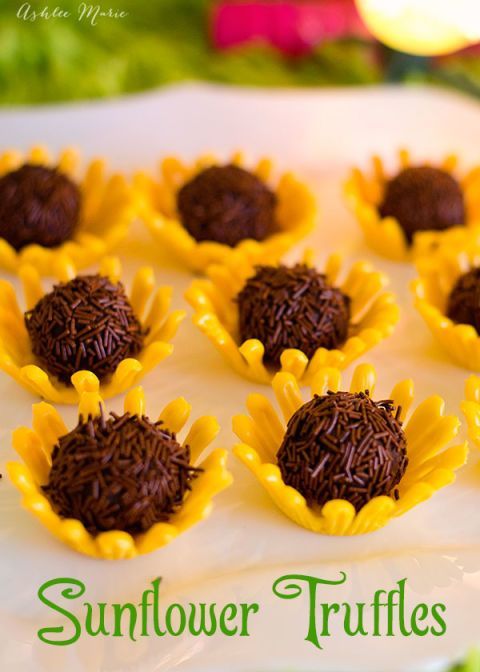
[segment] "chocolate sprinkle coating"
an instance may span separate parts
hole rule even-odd
[[[391,400],[374,402],[367,393],[330,392],[323,396],[316,396],[297,410],[288,423],[286,434],[277,455],[278,465],[285,483],[293,487],[305,497],[309,506],[316,505],[321,506],[332,499],[346,499],[359,511],[373,497],[385,495],[398,498],[396,487],[404,474],[408,463],[406,452],[406,440],[399,418],[400,409],[395,410]]]
[[[18,251],[28,244],[36,244],[46,247],[55,247],[71,237],[79,221],[81,205],[81,195],[78,186],[57,169],[36,165],[26,164],[18,169],[5,174],[0,179],[0,236]]]
[[[121,530],[134,534],[145,532],[157,522],[166,521],[181,506],[186,492],[191,489],[191,480],[199,470],[190,465],[190,451],[188,446],[181,446],[177,441],[175,435],[163,428],[161,422],[153,423],[146,418],[126,413],[120,417],[112,412],[108,418],[102,417],[89,418],[85,423],[80,417],[79,424],[73,430],[59,439],[52,452],[52,465],[47,486],[43,488],[54,510],[62,517],[80,520],[91,534],[95,535],[102,531]]]
[[[109,278],[98,275],[79,276],[68,282],[55,285],[52,291],[41,298],[33,309],[25,313],[25,324],[31,340],[32,351],[49,373],[65,384],[70,384],[71,375],[80,370],[88,370],[95,373],[101,381],[112,374],[123,359],[136,356],[143,346],[145,332],[134,312],[121,283],[112,283]]]
[[[463,192],[458,182],[448,172],[428,166],[408,167],[387,183],[383,202],[379,209],[382,217],[394,217],[402,227],[409,243],[412,243],[413,237],[417,231],[436,230],[442,230],[465,224],[465,208]]]
[[[450,293],[447,304],[447,315],[454,323],[472,325],[480,334],[480,268],[475,268],[459,276]]]
[[[241,241],[248,238],[262,241],[275,230],[275,209],[277,200],[276,196],[261,180],[251,173],[234,165],[225,166],[213,166],[201,172],[180,189],[177,196],[177,205],[183,226],[198,241],[213,241],[233,247]]]
[[[236,298],[239,312],[239,337],[241,342],[253,338],[259,339],[265,346],[264,362],[275,367],[279,366],[281,353],[287,348],[298,348],[310,359],[318,348],[334,349],[344,343],[347,338],[350,318],[350,298],[339,289],[329,285],[326,280],[326,276],[303,264],[298,264],[290,268],[285,266],[257,266],[255,275],[248,280]]]

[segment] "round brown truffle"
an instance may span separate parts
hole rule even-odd
[[[460,276],[455,283],[450,293],[447,304],[447,315],[454,323],[472,325],[480,334],[480,268],[474,268]]]
[[[380,207],[380,213],[382,217],[394,217],[399,223],[402,228],[409,243],[412,242],[414,234],[418,231],[437,230],[441,231],[465,223],[465,207],[462,189],[456,180],[448,173],[442,170],[428,166],[408,167],[400,172],[397,176],[387,183],[383,202]]]
[[[213,166],[201,172],[183,186],[178,192],[177,205],[183,226],[198,241],[213,241],[233,247],[241,241],[248,238],[262,241],[275,230],[275,216],[276,196],[263,182],[250,172],[234,165]]]
[[[55,247],[71,237],[79,221],[81,202],[80,190],[75,183],[57,169],[36,165],[25,164],[17,170],[7,173],[0,178],[0,236],[17,250],[29,244],[36,244],[46,247]]]
[[[265,347],[264,359],[267,364],[278,367],[280,363],[280,356],[285,349],[295,348],[300,350],[310,359],[318,348],[334,349],[340,346],[347,339],[350,317],[350,298],[339,289],[329,285],[324,275],[301,263],[290,268],[283,266],[257,266],[255,275],[248,280],[236,298],[239,314],[239,337],[241,342],[250,339],[259,339]]]
[[[25,314],[25,322],[34,354],[49,373],[65,384],[70,384],[71,375],[80,370],[88,370],[94,373],[102,380],[112,374],[123,359],[135,356],[142,349],[145,333],[129,302],[121,283],[113,283],[106,277],[98,275],[77,276],[68,282],[57,285],[37,303],[35,307]]]
[[[121,416],[112,413],[108,419],[104,417],[89,418],[85,423],[81,418],[76,428],[59,439],[52,453],[52,463],[48,483],[43,489],[55,511],[62,517],[80,520],[91,534],[112,530],[122,530],[133,534],[145,532],[155,523],[168,520],[170,515],[179,508],[197,470],[190,466],[190,451],[188,446],[181,446],[177,441],[175,435],[163,428],[161,422],[152,423],[145,417],[132,416],[128,413]]]
[[[396,488],[407,468],[406,438],[391,401],[373,402],[367,393],[331,392],[323,396],[316,396],[310,401],[301,406],[289,421],[283,442],[277,454],[278,463],[284,482],[294,488],[304,496],[309,506],[321,506],[332,499],[343,499],[349,501],[358,511],[374,497],[385,495],[398,498]]]

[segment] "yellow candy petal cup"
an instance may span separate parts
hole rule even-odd
[[[392,518],[397,517],[429,498],[438,490],[454,480],[454,472],[466,462],[467,444],[446,447],[457,434],[460,422],[456,416],[444,416],[444,402],[439,396],[433,396],[422,402],[410,415],[404,426],[407,441],[408,467],[399,485],[399,500],[387,496],[375,497],[358,512],[347,500],[331,500],[322,507],[314,508],[308,506],[305,499],[298,491],[284,483],[280,470],[276,463],[276,455],[282,442],[288,420],[304,402],[297,381],[291,373],[281,372],[274,377],[272,386],[280,410],[280,414],[267,398],[259,394],[251,394],[247,400],[248,415],[238,415],[233,420],[233,429],[242,442],[234,447],[234,453],[252,472],[281,511],[298,525],[314,532],[330,535],[356,535],[372,532],[386,525]],[[311,385],[312,396],[342,389],[341,376],[339,369],[325,367],[318,372]],[[375,370],[370,365],[362,364],[355,369],[350,386],[352,392],[373,391],[376,379]],[[413,382],[406,380],[396,385],[390,394],[396,406],[402,406],[402,420],[404,420],[413,401]]]
[[[446,231],[426,231],[415,234],[413,244],[409,246],[402,228],[397,220],[392,217],[382,218],[379,212],[379,206],[382,202],[386,183],[388,179],[381,157],[374,156],[372,160],[373,166],[372,172],[368,174],[357,168],[353,169],[344,186],[344,193],[348,204],[355,216],[363,232],[367,244],[379,255],[395,261],[408,261],[428,253],[443,241],[449,243],[450,239],[456,237],[458,230],[462,231],[466,227],[454,227]],[[466,203],[467,217],[466,226],[470,229],[474,229],[480,225],[480,167],[471,171],[460,180]],[[456,155],[448,155],[439,167],[453,174],[458,162]],[[410,153],[402,148],[399,153],[399,169],[402,170],[411,165]]]
[[[13,434],[13,446],[22,459],[22,463],[10,462],[7,467],[10,478],[23,495],[22,504],[29,511],[58,539],[80,553],[93,557],[113,560],[130,558],[153,551],[169,543],[180,534],[207,517],[212,509],[212,497],[231,484],[232,478],[226,468],[227,451],[218,449],[211,451],[204,457],[205,450],[218,434],[219,428],[216,418],[204,416],[194,422],[182,442],[190,446],[192,465],[201,467],[203,471],[192,483],[192,489],[185,497],[182,507],[165,522],[155,524],[145,534],[133,535],[116,529],[93,536],[87,531],[81,521],[74,519],[64,519],[55,513],[41,487],[47,483],[51,465],[51,453],[59,437],[69,432],[56,408],[44,402],[33,405],[33,428],[20,427]],[[80,399],[79,415],[98,415],[103,400],[99,392],[98,381],[93,374],[76,374],[74,382]],[[182,397],[169,403],[159,416],[168,430],[181,433],[190,415],[190,406]],[[141,387],[130,390],[124,401],[124,410],[134,414],[145,414],[145,397]]]
[[[78,184],[82,195],[82,206],[79,223],[72,238],[55,248],[47,248],[32,243],[17,251],[4,239],[0,237],[0,267],[15,273],[21,265],[28,264],[33,265],[41,276],[51,276],[52,267],[58,257],[67,255],[74,263],[78,269],[82,269],[96,262],[111,250],[124,238],[135,215],[135,201],[132,190],[123,176],[116,174],[108,176],[106,172],[106,162],[102,159],[93,160],[86,166],[81,175],[77,177],[79,157],[76,151],[70,148],[64,149],[54,161],[46,148],[36,146],[25,154],[12,150],[0,154],[0,176],[19,167],[26,162],[48,166],[56,166]]]
[[[472,268],[480,265],[480,232],[463,231],[458,231],[448,244],[443,244],[434,252],[417,260],[416,264],[418,276],[411,284],[415,306],[438,342],[457,364],[469,370],[480,371],[480,336],[473,326],[455,323],[445,315],[449,295],[458,277]]]
[[[469,437],[473,442],[477,448],[480,448],[480,376],[472,375],[467,378],[465,385],[465,398],[461,404],[461,409],[465,416],[467,423]]]
[[[182,225],[179,219],[176,207],[176,194],[182,185],[208,166],[219,164],[215,156],[200,156],[192,165],[187,165],[176,157],[168,157],[161,162],[161,176],[159,180],[145,173],[138,173],[134,180],[140,214],[154,238],[162,248],[170,251],[181,263],[192,271],[203,272],[211,263],[222,263],[230,257],[233,250],[239,250],[260,261],[266,257],[278,259],[295,244],[312,230],[317,216],[316,201],[307,186],[290,173],[282,174],[278,181],[272,185],[278,199],[276,218],[279,230],[263,241],[246,239],[233,248],[223,244],[211,241],[197,242]],[[272,163],[270,159],[262,158],[252,170],[261,180],[271,183]],[[230,162],[239,165],[244,165],[243,157],[239,152],[231,157]]]
[[[136,273],[129,295],[130,301],[143,326],[149,329],[143,348],[136,358],[127,358],[121,361],[112,376],[100,386],[101,397],[105,399],[121,393],[135,385],[173,351],[172,339],[185,315],[181,310],[169,311],[172,290],[168,286],[156,288],[152,268],[142,268]],[[0,280],[0,368],[31,393],[58,404],[73,404],[78,402],[78,392],[75,386],[66,386],[41,367],[32,351],[30,340],[24,321],[24,311],[20,308],[13,286],[5,280]],[[31,309],[45,293],[37,269],[29,265],[22,265],[19,272],[24,288],[26,310]],[[77,275],[75,265],[64,256],[58,256],[51,270],[59,281],[68,281]],[[117,282],[121,275],[121,267],[118,259],[106,257],[101,264],[99,272]]]
[[[255,382],[269,384],[275,373],[268,369],[263,362],[264,346],[258,339],[251,339],[239,344],[238,331],[238,307],[234,300],[248,278],[255,274],[255,263],[244,254],[238,253],[232,256],[228,264],[209,266],[205,279],[194,280],[184,296],[195,310],[193,319],[198,328],[208,337],[234,370],[244,377]],[[368,262],[356,262],[346,273],[342,282],[338,286],[352,299],[351,308],[352,318],[348,339],[340,348],[331,350],[319,348],[310,360],[304,353],[296,349],[287,349],[281,355],[281,370],[292,373],[303,384],[309,384],[319,369],[326,366],[344,368],[371,348],[391,334],[399,318],[399,309],[392,294],[382,290],[386,282],[385,276],[374,270]],[[324,271],[330,284],[336,285],[341,269],[341,258],[337,255],[331,255],[326,262]],[[308,250],[304,256],[304,263],[311,265],[311,255]],[[274,257],[264,261],[269,264],[277,263]]]

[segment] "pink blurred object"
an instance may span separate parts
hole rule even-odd
[[[299,55],[310,51],[316,45],[323,40],[355,35],[363,37],[370,36],[358,14],[353,0],[306,0],[274,1],[222,0],[214,5],[212,26],[214,46],[224,49],[253,41],[264,41],[288,54]]]

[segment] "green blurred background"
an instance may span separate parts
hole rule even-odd
[[[93,27],[86,21],[51,19],[32,22],[20,20],[15,16],[22,0],[0,0],[0,104],[26,104],[113,96],[143,90],[178,81],[205,80],[257,86],[312,86],[368,84],[383,81],[428,81],[456,87],[478,95],[480,91],[480,59],[478,55],[462,54],[438,61],[419,59],[391,52],[373,43],[356,39],[341,40],[323,44],[306,57],[289,59],[272,49],[256,45],[221,53],[212,48],[209,40],[208,19],[211,0],[117,0],[111,5],[130,14],[122,20],[102,19]],[[79,0],[62,0],[59,5],[76,13]],[[46,5],[46,0],[30,0],[32,8],[39,9]]]

